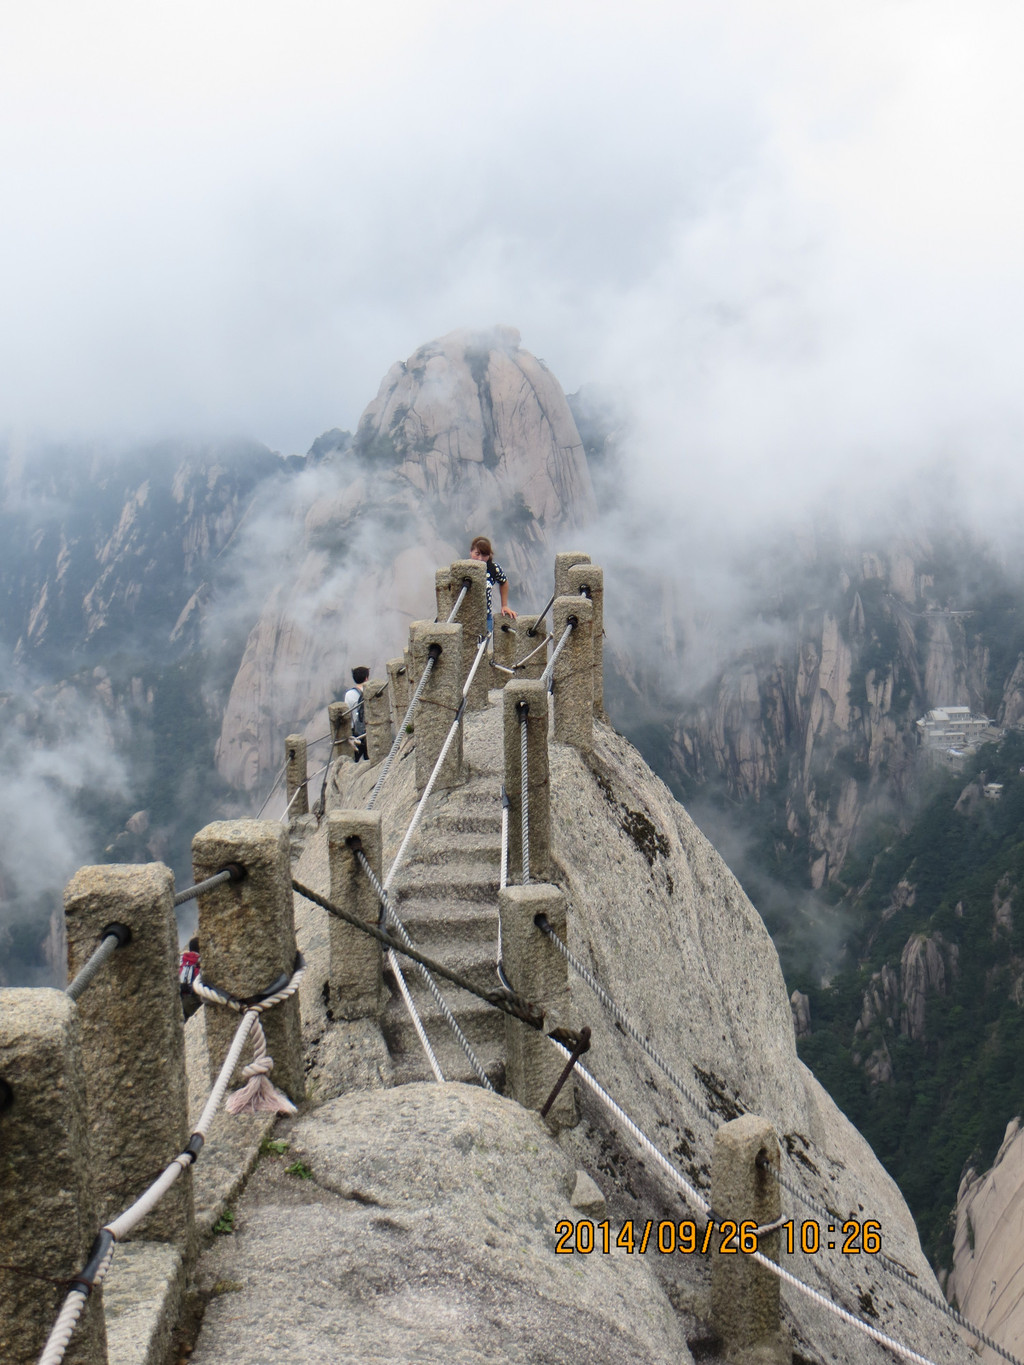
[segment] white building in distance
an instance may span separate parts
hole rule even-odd
[[[987,716],[972,714],[968,706],[946,706],[933,709],[915,723],[921,744],[928,749],[936,749],[962,751],[978,744],[991,723]]]

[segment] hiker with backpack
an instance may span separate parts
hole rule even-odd
[[[344,703],[349,709],[351,720],[351,732],[355,748],[354,762],[358,763],[362,759],[368,759],[363,692],[363,686],[369,677],[370,669],[360,665],[352,670],[352,677],[355,685],[345,693]]]
[[[478,536],[471,542],[470,559],[485,563],[487,572],[486,585],[487,607],[487,634],[493,633],[492,585],[498,586],[500,593],[501,615],[516,620],[516,613],[508,605],[508,580],[500,565],[494,561],[491,543],[486,537]]]

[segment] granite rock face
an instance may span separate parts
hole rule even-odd
[[[1024,1268],[1021,1264],[1020,1248],[1024,1239],[1024,1137],[1019,1118],[1010,1122],[992,1168],[982,1174],[970,1167],[964,1174],[958,1193],[952,1269],[946,1288],[948,1298],[959,1306],[963,1314],[1019,1357],[1024,1349]],[[979,1359],[988,1363],[1002,1359],[995,1352],[979,1343]]]
[[[961,600],[940,589],[928,568],[942,547],[923,539],[894,546],[885,553],[863,554],[855,546],[824,539],[793,551],[785,568],[766,569],[751,620],[736,622],[728,630],[701,622],[666,588],[665,616],[676,624],[661,646],[679,677],[699,657],[702,677],[672,718],[669,748],[674,769],[687,784],[721,780],[736,799],[782,800],[789,834],[805,840],[812,884],[819,888],[840,872],[865,812],[881,795],[898,811],[913,789],[918,739],[913,722],[930,707],[961,703],[982,714],[988,708],[999,724],[1014,724],[1023,712],[1024,665],[1019,663],[1008,678],[999,673],[971,625],[976,612],[958,610]]]
[[[412,1361],[450,1365],[480,1365],[496,1361],[610,1365],[689,1362],[692,1358],[672,1305],[645,1260],[620,1250],[608,1256],[556,1256],[556,1223],[581,1217],[571,1203],[577,1172],[534,1113],[475,1087],[430,1083],[344,1096],[277,1131],[288,1153],[264,1160],[237,1213],[234,1237],[221,1240],[201,1266],[202,1286],[215,1291],[192,1360],[195,1365],[256,1365],[289,1357],[312,1365]],[[299,1162],[309,1176],[304,1179],[285,1173]]]
[[[563,392],[545,365],[520,347],[517,331],[499,327],[487,332],[456,332],[420,348],[408,361],[393,366],[360,421],[351,451],[322,464],[312,500],[293,529],[290,558],[252,631],[226,706],[217,753],[218,770],[232,785],[252,790],[278,765],[280,737],[290,729],[327,730],[323,708],[349,685],[339,660],[370,666],[372,676],[382,676],[385,660],[402,652],[411,620],[434,618],[434,569],[468,554],[471,537],[487,534],[510,581],[510,604],[517,610],[538,609],[531,597],[544,591],[554,547],[593,520],[596,512],[584,450]]]
[[[301,1000],[311,1059],[310,1091],[322,1108],[280,1125],[275,1136],[292,1144],[282,1159],[267,1158],[237,1211],[237,1235],[218,1244],[202,1264],[204,1283],[214,1294],[193,1361],[269,1361],[282,1342],[310,1359],[440,1360],[445,1322],[451,1361],[535,1361],[717,1358],[711,1332],[709,1265],[701,1256],[558,1257],[549,1238],[554,1218],[580,1218],[571,1203],[581,1170],[598,1186],[612,1227],[694,1216],[675,1188],[587,1087],[577,1085],[581,1122],[552,1141],[534,1117],[473,1087],[414,1083],[393,1088],[376,1023],[337,1021],[325,1005],[325,919],[307,904],[297,912],[297,936],[309,963]],[[867,1254],[840,1255],[842,1221],[877,1220],[886,1252],[938,1294],[903,1198],[866,1143],[797,1058],[791,1006],[771,938],[735,878],[669,791],[623,738],[599,723],[592,755],[553,742],[550,748],[553,876],[568,900],[569,946],[683,1078],[691,1096],[679,1094],[571,971],[571,1024],[593,1029],[586,1067],[706,1199],[716,1127],[743,1112],[763,1115],[780,1136],[786,1178],[823,1209],[817,1254],[783,1254],[786,1268],[837,1303],[940,1363],[972,1359],[954,1327]],[[433,798],[394,890],[399,906],[424,880],[456,891],[461,863],[484,821],[488,781],[495,817],[500,809],[501,695],[493,692],[487,710],[466,714],[467,785]],[[801,1360],[883,1362],[887,1353],[794,1291],[783,1290],[784,1322]],[[409,750],[397,758],[381,802],[385,867],[390,863],[417,799]],[[342,762],[328,783],[328,810],[365,806],[375,770]],[[465,908],[432,925],[429,951],[456,966],[465,950]],[[321,832],[306,845],[299,878],[322,886],[327,871]],[[816,1215],[784,1190],[783,1207],[799,1226]],[[603,1304],[579,1315],[565,1309],[564,1284],[574,1284],[581,1304]],[[285,1177],[281,1168],[298,1163],[312,1178]],[[362,1091],[338,1094],[341,1071]]]

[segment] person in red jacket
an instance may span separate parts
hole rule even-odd
[[[200,970],[199,940],[196,936],[189,940],[188,948],[182,952],[179,965],[179,987],[182,1000],[184,1016],[186,1020],[199,1008],[202,1002],[193,990],[193,983]]]

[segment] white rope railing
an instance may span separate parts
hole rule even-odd
[[[413,964],[430,992],[484,1088],[493,1091],[493,1087],[483,1067],[455,1017],[428,967],[413,958]],[[383,922],[379,927],[386,928],[388,924],[392,925],[398,937],[406,948],[416,948],[413,941],[391,903],[390,898],[374,872],[363,850],[359,848],[356,852],[356,858],[375,891],[382,910]],[[389,954],[393,966],[398,966],[393,950]],[[406,1003],[411,1006],[411,996]]]
[[[399,964],[394,950],[389,950],[388,958],[407,1009],[437,1082],[443,1083],[445,1078],[429,1040]]]
[[[585,1068],[577,1062],[575,1070],[642,1148],[682,1191],[690,1204],[707,1218],[713,1217],[711,1205],[686,1179]],[[747,1252],[767,1269],[841,1319],[917,1365],[936,1365],[933,1361],[870,1325],[833,1302],[825,1295],[807,1285],[760,1251]],[[754,1235],[772,1232],[780,1225],[778,1221],[754,1230]],[[571,1055],[570,1050],[553,1038],[553,1045],[568,1059]]]
[[[463,717],[464,707],[471,685],[487,647],[486,635],[479,642],[475,659],[462,690],[462,704],[458,710],[410,823],[383,885],[386,892],[390,890],[409,845],[422,817],[428,799],[431,793]]]
[[[61,1365],[73,1332],[93,1288],[101,1284],[109,1269],[117,1242],[124,1239],[157,1205],[185,1170],[196,1161],[237,1065],[246,1041],[260,1015],[297,992],[304,973],[303,961],[298,957],[296,967],[285,987],[254,1005],[246,1006],[232,1042],[199,1120],[185,1149],[175,1157],[157,1179],[125,1210],[101,1229],[91,1250],[89,1261],[67,1296],[38,1360],[38,1365]],[[206,987],[210,1001],[224,1002],[224,995]]]

